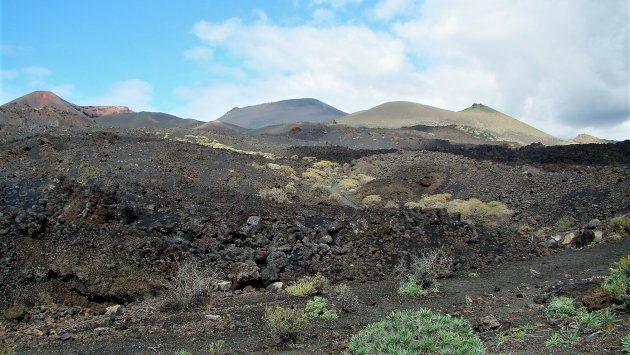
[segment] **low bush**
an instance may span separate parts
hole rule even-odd
[[[548,304],[545,312],[548,319],[564,319],[577,315],[577,310],[573,305],[574,300],[572,298],[561,296],[562,297],[553,298]]]
[[[339,164],[338,163],[326,160],[321,160],[319,161],[314,163],[313,166],[315,168],[323,169],[324,168],[338,168],[339,166]]]
[[[317,294],[321,294],[325,288],[328,284],[328,281],[326,277],[320,274],[316,274],[315,276],[308,276],[301,278],[294,284],[287,287],[286,290],[289,294],[300,297],[306,297]]]
[[[194,261],[187,261],[178,265],[176,273],[169,281],[164,284],[164,290],[160,296],[163,309],[181,310],[201,305],[207,301],[211,295],[212,286],[218,280],[217,273],[213,268]]]
[[[630,308],[630,255],[620,259],[611,270],[610,274],[602,284],[602,289],[608,294],[614,297],[625,304],[627,308]]]
[[[546,315],[549,320],[565,320],[569,327],[577,334],[583,333],[587,334],[612,327],[617,320],[609,310],[590,311],[583,307],[576,309],[573,304],[574,300],[571,298],[562,296],[552,299],[546,309]]]
[[[383,201],[382,200],[381,196],[377,195],[368,195],[362,199],[362,204],[368,207],[376,205],[381,203]]]
[[[302,177],[306,179],[317,180],[315,181],[323,179],[326,175],[327,174],[323,171],[319,169],[309,168],[308,167],[306,171],[302,173]]]
[[[622,347],[622,351],[627,354],[630,354],[630,334],[626,334],[621,340]]]
[[[357,189],[360,185],[358,181],[354,179],[348,178],[339,181],[339,188],[346,191],[352,191]]]
[[[307,318],[303,310],[291,308],[285,308],[279,305],[275,307],[265,307],[264,320],[268,326],[272,335],[276,341],[280,342],[291,341],[295,341],[300,332],[302,332],[307,323]]]
[[[565,336],[563,336],[559,333],[554,332],[550,336],[543,344],[547,347],[553,347],[570,344],[577,342],[579,339],[579,335],[576,333],[569,333]]]
[[[419,208],[423,209],[432,208],[445,208],[450,213],[460,213],[462,218],[493,226],[497,224],[514,213],[506,205],[498,201],[483,202],[479,199],[473,198],[466,200],[457,199],[451,200],[451,195],[447,193],[433,195],[425,195],[418,201],[411,201],[404,204],[405,207],[410,209]]]
[[[337,309],[341,312],[351,313],[358,309],[359,303],[357,295],[352,291],[350,287],[345,284],[339,284],[331,289],[329,292],[329,296],[332,302]]]
[[[337,319],[338,317],[336,310],[330,306],[327,299],[319,296],[315,296],[314,298],[308,301],[305,307],[305,313],[308,318],[320,318],[328,320],[333,319]]]
[[[462,318],[453,318],[447,315],[439,315],[425,309],[421,309],[417,311],[404,311],[392,313],[386,320],[368,325],[365,329],[350,338],[348,350],[349,354],[484,354],[483,346],[479,338],[475,336],[469,323]]]
[[[396,267],[398,273],[402,278],[398,291],[399,294],[409,296],[425,296],[430,292],[435,293],[439,292],[439,284],[435,279],[450,275],[452,271],[453,259],[442,249],[429,249],[424,251],[419,255],[412,258],[410,263],[406,264],[402,261]]]
[[[290,201],[286,193],[283,189],[279,188],[269,188],[271,189],[264,188],[259,191],[258,196],[263,199],[278,203],[289,203]]]
[[[562,216],[556,223],[556,228],[557,228],[561,230],[567,230],[571,228],[575,225],[575,221],[572,217],[568,216]]]
[[[630,217],[628,216],[618,216],[610,219],[609,224],[612,231],[621,235],[630,234]]]
[[[221,339],[220,339],[213,341],[209,344],[208,349],[208,355],[216,355],[220,354],[225,344],[225,341]]]

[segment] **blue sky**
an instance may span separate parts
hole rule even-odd
[[[3,0],[1,6],[2,23],[2,103],[37,89],[52,90],[69,101],[80,104],[126,105],[135,110],[156,110],[207,121],[215,119],[233,107],[299,97],[315,97],[349,113],[394,100],[410,100],[457,111],[479,101],[565,139],[583,131],[611,139],[630,138],[629,4],[626,0],[594,1],[549,1],[453,0],[371,0],[169,1],[85,1]]]

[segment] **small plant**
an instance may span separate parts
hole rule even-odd
[[[618,216],[610,219],[609,224],[613,232],[617,233],[621,235],[629,234],[630,232],[630,216]]]
[[[428,295],[428,291],[421,286],[421,285],[416,282],[412,280],[407,279],[400,283],[397,293],[401,295],[414,297],[419,296],[424,296]]]
[[[471,278],[477,278],[479,277],[479,273],[475,272],[470,272],[469,274],[468,272],[468,277]]]
[[[210,343],[208,347],[208,355],[216,355],[220,354],[221,350],[222,350],[225,344],[225,340],[219,339]]]
[[[339,165],[338,163],[326,160],[321,160],[313,164],[313,167],[316,168],[330,168],[334,169],[339,167]]]
[[[265,309],[264,320],[269,327],[272,335],[278,342],[295,341],[300,332],[306,327],[307,318],[303,310],[287,308],[280,306],[275,307],[266,307]]]
[[[630,354],[630,334],[628,334],[621,338],[622,350],[624,353],[629,354]]]
[[[184,349],[181,349],[177,351],[177,355],[192,355],[192,353]]]
[[[368,195],[362,199],[362,204],[368,207],[378,204],[379,204],[383,201],[382,200],[381,196],[377,195]]]
[[[422,252],[420,255],[413,258],[409,266],[406,266],[401,262],[397,267],[399,273],[403,274],[403,279],[399,286],[398,293],[402,295],[411,296],[423,296],[427,295],[429,291],[435,293],[439,292],[439,283],[435,280],[439,277],[447,276],[451,273],[453,260],[443,249],[430,249]]]
[[[609,310],[589,312],[586,308],[579,308],[572,321],[569,325],[569,327],[580,333],[591,333],[603,329],[611,328],[617,320],[616,318]]]
[[[546,309],[546,315],[548,319],[564,319],[575,316],[577,313],[577,311],[573,305],[574,300],[572,298],[561,296],[562,297],[553,298],[548,305]]]
[[[351,313],[357,310],[359,303],[358,298],[354,292],[345,284],[340,284],[330,289],[329,296],[333,303],[337,308],[341,312]]]
[[[9,347],[6,349],[1,351],[0,354],[1,355],[14,355],[15,353],[15,351],[13,347]]]
[[[349,178],[345,179],[340,180],[338,184],[340,189],[344,190],[345,191],[353,191],[357,189],[360,185],[358,180]]]
[[[348,354],[426,354],[430,353],[451,354],[483,354],[484,350],[480,339],[474,335],[470,324],[462,318],[453,318],[447,315],[435,314],[424,308],[417,311],[402,311],[392,313],[386,320],[368,325],[365,329],[350,338],[348,350]]]
[[[258,196],[265,200],[267,200],[278,203],[289,203],[290,201],[286,193],[283,189],[274,187],[269,189],[264,188],[259,191]]]
[[[630,255],[620,259],[611,270],[610,274],[602,284],[602,289],[608,294],[623,302],[626,306],[626,308],[630,308]]]
[[[519,329],[523,330],[525,332],[530,332],[536,329],[536,326],[530,323],[527,323],[520,326]]]
[[[551,335],[545,342],[544,345],[547,347],[554,347],[562,345],[571,344],[576,342],[580,339],[577,333],[570,333],[568,334],[564,337],[559,334],[554,332]]]
[[[315,296],[315,297],[307,302],[305,309],[305,313],[307,317],[312,318],[320,318],[328,320],[334,319],[338,318],[337,314],[334,308],[330,308],[327,299],[319,296]]]
[[[212,268],[193,261],[188,261],[178,265],[176,273],[164,286],[165,288],[161,295],[163,308],[175,310],[185,309],[201,305],[208,300],[211,294],[211,288],[214,282],[218,279],[216,271]]]
[[[286,290],[289,294],[300,297],[306,297],[317,294],[321,294],[326,286],[329,284],[327,278],[320,274],[316,274],[315,276],[307,276],[299,279],[295,284],[288,286]]]

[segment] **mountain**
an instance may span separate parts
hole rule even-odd
[[[183,119],[176,116],[157,112],[130,112],[128,113],[122,113],[103,116],[96,118],[96,121],[99,125],[111,127],[128,128],[142,128],[146,127],[163,128],[193,128],[205,123],[192,119]]]
[[[571,139],[572,144],[573,143],[580,144],[599,144],[614,143],[614,141],[602,139],[591,135],[582,133],[583,134],[578,134],[575,138]]]
[[[353,126],[391,128],[409,127],[418,125],[431,126],[444,126],[453,125],[465,132],[479,136],[484,136],[491,141],[509,141],[524,145],[539,142],[549,145],[562,144],[563,141],[491,108],[480,104],[473,104],[470,108],[457,112],[412,102],[389,102],[370,109],[354,113],[339,119],[337,123]]]
[[[130,113],[134,112],[125,106],[75,106],[76,109],[82,112],[87,116],[91,118],[95,118],[108,115],[123,113]]]
[[[94,121],[74,105],[62,99],[53,93],[48,91],[36,91],[4,104],[0,108],[0,124],[9,124],[19,126],[70,126],[74,125],[83,126],[94,124]]]
[[[224,132],[233,133],[231,132],[242,133],[248,130],[247,129],[239,126],[228,123],[214,120],[216,121],[211,121],[203,123],[193,128],[193,129],[203,131]]]
[[[311,122],[326,122],[334,120],[346,115],[347,114],[337,109],[318,100],[309,98],[304,98],[300,99],[292,99],[250,106],[242,108],[235,107],[217,120],[246,128],[253,129],[296,121]]]

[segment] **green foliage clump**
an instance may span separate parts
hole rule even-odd
[[[329,307],[328,300],[325,298],[319,296],[315,296],[314,298],[308,301],[305,307],[305,313],[308,318],[320,318],[328,320],[339,318],[336,311],[334,308]]]
[[[326,160],[321,160],[313,164],[313,167],[321,169],[326,168],[332,168],[332,169],[340,167],[338,163]]]
[[[314,180],[319,181],[317,180],[322,180],[327,174],[323,170],[311,168],[307,168],[307,170],[306,171],[302,173],[302,177],[306,179]]]
[[[611,327],[617,320],[609,310],[593,311],[589,311],[584,307],[577,309],[573,306],[573,299],[568,297],[562,297],[554,298],[547,307],[546,314],[548,319],[565,320],[569,323],[569,328],[574,330],[576,334],[583,333],[590,333]]]
[[[546,315],[548,319],[564,319],[575,316],[577,313],[577,311],[573,305],[574,300],[570,297],[560,296],[562,297],[553,298],[548,305],[546,309]]]
[[[417,311],[402,311],[392,313],[386,320],[368,325],[365,329],[353,336],[349,341],[348,354],[425,354],[429,353],[450,354],[484,354],[484,348],[479,338],[475,336],[469,323],[462,318],[453,318],[447,315],[435,314],[425,308]]]
[[[382,202],[382,200],[381,196],[377,195],[368,195],[362,199],[362,204],[369,207],[380,203]]]
[[[286,290],[289,294],[300,297],[306,297],[317,294],[321,294],[324,289],[328,284],[328,281],[326,277],[318,273],[314,276],[307,276],[299,279],[295,284],[288,286]]]
[[[360,185],[358,180],[350,178],[346,178],[339,181],[339,188],[346,191],[352,191],[357,189]]]
[[[400,284],[397,292],[401,295],[414,297],[417,296],[424,296],[428,295],[428,290],[424,289],[420,284],[414,281],[409,279],[404,279]]]
[[[580,339],[577,333],[570,333],[563,337],[563,336],[558,333],[555,332],[551,334],[551,336],[545,341],[544,345],[547,347],[555,347],[557,346],[571,344],[576,342]]]
[[[14,355],[15,353],[15,351],[13,347],[9,347],[6,349],[1,351],[0,354],[1,355]]]
[[[177,351],[177,355],[192,355],[192,353],[184,349],[181,349]]]
[[[630,216],[618,216],[610,219],[609,224],[612,231],[621,235],[628,234],[630,234]]]
[[[307,322],[307,318],[303,310],[300,309],[286,308],[279,306],[273,307],[266,307],[265,309],[264,320],[269,327],[272,335],[278,342],[290,341],[294,341],[302,330],[305,328]]]
[[[608,294],[620,300],[624,301],[627,307],[630,306],[630,254],[617,262],[615,266],[611,271],[610,274],[602,284],[602,289]]]
[[[445,193],[433,195],[425,195],[418,201],[412,201],[405,203],[405,207],[410,209],[419,208],[423,209],[432,208],[445,208],[450,213],[459,213],[463,218],[489,225],[496,225],[505,218],[511,216],[513,213],[506,205],[498,201],[483,202],[479,199],[473,198],[466,200],[457,199],[451,200],[451,194]]]
[[[626,334],[621,340],[622,347],[622,351],[627,354],[630,354],[630,334]]]

